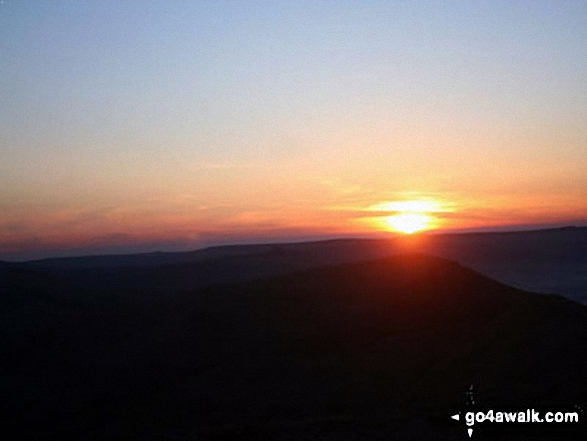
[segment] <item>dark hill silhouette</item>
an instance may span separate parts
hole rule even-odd
[[[587,397],[587,311],[585,307],[557,296],[531,294],[501,284],[447,260],[419,255],[404,255],[384,259],[319,268],[258,280],[201,287],[195,291],[153,296],[149,302],[137,301],[137,291],[119,290],[72,308],[77,287],[40,275],[33,295],[47,299],[46,319],[38,326],[19,327],[31,308],[2,304],[3,377],[1,408],[5,433],[24,439],[71,437],[82,439],[464,439],[463,427],[449,424],[450,411],[462,403],[463,393],[472,381],[485,402],[582,404]],[[16,289],[5,280],[15,275],[3,270],[0,274],[3,288]],[[45,291],[59,292],[58,303]]]
[[[415,251],[452,260],[501,282],[528,291],[563,295],[571,299],[587,303],[587,227],[497,233],[442,234],[408,238],[382,239],[345,239],[303,243],[224,246],[189,252],[83,257],[39,260],[25,263],[31,268],[56,274],[106,289],[129,288],[143,290],[191,290],[212,284],[243,281],[289,273],[300,270],[375,259]]]

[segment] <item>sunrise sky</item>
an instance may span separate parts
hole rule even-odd
[[[576,225],[587,225],[587,3],[583,1],[302,1],[40,1],[6,0],[0,7],[0,259],[17,259],[68,254],[199,248],[210,244],[389,234],[406,224],[436,231]]]

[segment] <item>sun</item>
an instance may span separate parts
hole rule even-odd
[[[429,229],[433,218],[429,215],[421,213],[402,213],[391,216],[385,217],[384,222],[389,229],[405,234],[411,234]]]
[[[405,234],[412,234],[437,228],[441,221],[439,213],[453,211],[453,207],[449,204],[445,202],[428,198],[423,199],[392,201],[386,201],[378,203],[369,207],[368,210],[372,212],[377,212],[376,216],[370,218],[371,224],[381,230]]]

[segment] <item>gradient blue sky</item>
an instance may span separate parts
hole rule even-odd
[[[213,242],[358,234],[376,232],[368,208],[386,201],[428,198],[452,207],[439,216],[439,226],[449,229],[528,225],[586,224],[587,215],[587,1],[392,2],[388,1],[83,1],[4,1],[0,15],[0,259],[59,254],[74,249],[124,250],[139,247],[194,247]]]

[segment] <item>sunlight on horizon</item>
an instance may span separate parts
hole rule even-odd
[[[585,91],[587,16],[585,2],[442,2],[192,1],[58,2],[0,1],[0,40],[8,44],[0,51],[4,68],[0,90],[0,260],[85,251],[89,253],[203,247],[211,243],[231,244],[321,238],[381,236],[412,233],[502,230],[587,224],[587,158],[585,154],[587,99]]]
[[[391,230],[406,234],[411,234],[429,229],[432,218],[430,215],[419,213],[404,213],[386,217],[384,218],[384,222]]]
[[[381,215],[370,219],[378,230],[395,232],[405,234],[412,234],[434,229],[438,226],[439,218],[433,214],[454,211],[451,205],[446,203],[431,199],[414,199],[416,200],[392,201],[382,202],[369,207],[369,211],[381,212]]]

